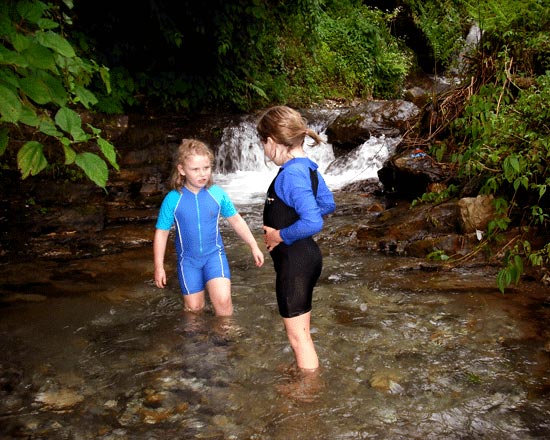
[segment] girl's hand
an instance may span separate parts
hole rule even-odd
[[[264,256],[262,252],[259,248],[260,247],[254,246],[256,247],[252,249],[252,253],[255,261],[256,266],[259,267],[263,266],[264,262]]]
[[[162,268],[158,268],[160,269],[155,268],[154,275],[155,282],[156,286],[160,288],[164,288],[166,285],[166,274],[164,269]]]
[[[280,236],[280,231],[270,227],[263,225],[264,235],[264,241],[267,249],[270,253],[279,243],[283,242]]]

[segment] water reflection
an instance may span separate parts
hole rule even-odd
[[[525,290],[503,295],[494,289],[494,278],[482,269],[425,273],[415,261],[357,252],[348,242],[335,243],[329,235],[344,222],[358,219],[335,217],[322,237],[325,269],[314,295],[312,332],[322,366],[316,375],[305,375],[294,369],[293,358],[276,306],[272,267],[254,268],[239,240],[233,239],[229,229],[225,235],[233,274],[234,317],[217,319],[210,310],[198,315],[183,312],[175,275],[165,291],[152,286],[151,247],[45,268],[37,275],[43,302],[13,302],[0,310],[0,349],[2,353],[0,383],[0,431],[4,438],[141,439],[170,438],[277,440],[298,439],[535,439],[549,437],[550,346],[547,325],[550,312],[547,291]],[[260,225],[256,208],[243,211],[254,230]],[[8,281],[16,271],[30,271],[24,264],[17,268],[3,269]]]

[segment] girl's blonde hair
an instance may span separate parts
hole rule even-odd
[[[180,191],[185,183],[185,176],[182,176],[178,169],[178,165],[184,165],[186,160],[190,157],[195,155],[202,156],[207,156],[212,166],[214,162],[214,155],[210,148],[204,143],[196,139],[183,139],[180,144],[174,156],[173,167],[170,179],[170,188]],[[212,174],[206,186],[207,188],[213,184]]]
[[[322,143],[321,137],[314,131],[308,128],[306,121],[299,112],[286,106],[275,106],[270,108],[261,116],[257,126],[257,131],[260,139],[263,143],[267,142],[269,136],[277,143],[290,148],[303,145],[306,135],[313,139],[313,143],[311,146]]]

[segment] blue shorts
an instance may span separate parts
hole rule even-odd
[[[183,295],[187,295],[199,292],[205,290],[206,283],[212,279],[217,278],[230,278],[230,273],[229,266],[226,255],[224,251],[220,251],[201,257],[195,257],[183,256],[178,262],[177,271],[181,289]]]

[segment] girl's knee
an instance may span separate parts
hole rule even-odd
[[[186,295],[183,297],[184,301],[184,310],[187,311],[196,313],[202,311],[205,307],[205,301],[204,292],[199,292],[191,295]]]
[[[233,307],[231,297],[229,296],[226,298],[222,298],[224,299],[217,298],[217,300],[212,302],[213,305],[217,316],[228,316],[232,315],[233,311]]]
[[[204,310],[205,306],[205,305],[200,306],[196,306],[192,307],[185,304],[184,305],[184,311],[194,313],[198,313]]]

